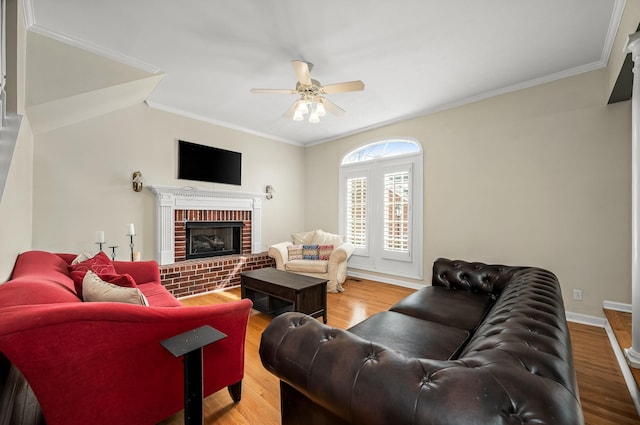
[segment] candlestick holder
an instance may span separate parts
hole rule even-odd
[[[112,261],[115,261],[116,255],[115,249],[119,247],[117,246],[109,246],[109,247],[112,251],[111,257]]]
[[[130,238],[130,242],[131,258],[132,263],[134,260],[134,235],[132,234],[130,234],[126,236],[129,236]]]
[[[102,251],[103,251],[103,246],[105,242],[97,242],[95,243],[99,245],[99,250]]]

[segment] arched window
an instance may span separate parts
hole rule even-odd
[[[415,139],[395,138],[377,141],[360,147],[344,156],[340,170],[340,228],[347,241],[353,243],[356,248],[349,264],[353,268],[392,274],[419,279],[422,279],[422,175],[423,153],[420,145]]]

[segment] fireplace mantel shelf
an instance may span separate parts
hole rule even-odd
[[[262,201],[266,194],[258,192],[248,192],[202,188],[198,188],[187,186],[182,187],[164,186],[147,186],[156,196],[157,244],[156,259],[162,265],[170,264],[175,262],[175,232],[174,213],[176,209],[195,210],[250,211],[251,211],[251,253],[258,253],[262,251],[261,232],[261,217]]]
[[[266,193],[258,192],[250,192],[204,188],[192,186],[185,186],[179,187],[154,185],[152,186],[147,186],[155,195],[168,194],[181,197],[234,198],[256,198],[261,199],[266,197]]]

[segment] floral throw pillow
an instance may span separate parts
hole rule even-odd
[[[93,257],[69,266],[68,269],[73,280],[77,295],[82,299],[82,283],[85,276],[88,271],[92,271],[98,275],[105,274],[116,274],[116,271],[110,258],[102,251],[100,251]]]
[[[328,245],[318,245],[318,249],[319,257],[320,260],[329,260],[329,259],[334,248],[334,245],[330,244],[326,244]]]
[[[291,245],[287,247],[288,249],[288,260],[298,260],[303,259],[303,245]]]
[[[303,245],[303,259],[312,260],[318,260],[319,256],[318,245]]]

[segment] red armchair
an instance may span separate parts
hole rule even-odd
[[[203,348],[203,383],[205,397],[227,386],[235,399],[239,397],[244,368],[245,337],[251,302],[246,300],[209,306],[183,307],[172,303],[160,281],[156,262],[128,263],[115,263],[117,271],[130,273],[137,282],[145,277],[155,279],[138,285],[149,301],[150,307],[119,303],[74,301],[69,297],[74,285],[66,271],[66,266],[73,257],[33,251],[19,256],[11,281],[0,285],[0,350],[23,374],[36,396],[48,425],[79,424],[104,424],[135,425],[154,424],[183,409],[183,379],[182,360],[173,356],[160,345],[160,341],[204,325],[209,325],[226,334],[227,338]]]

